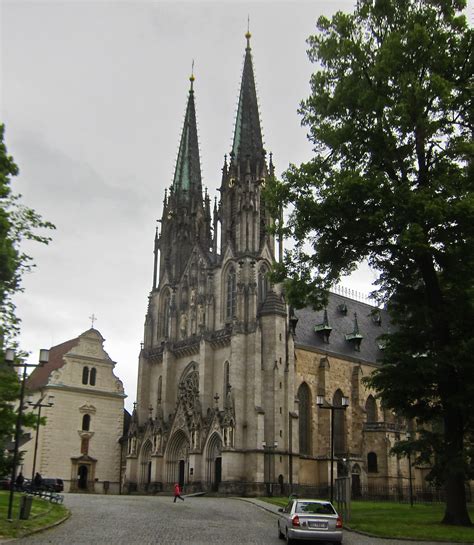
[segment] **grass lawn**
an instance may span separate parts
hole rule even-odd
[[[346,527],[378,536],[386,537],[420,539],[463,542],[474,543],[474,526],[470,528],[448,526],[440,524],[444,511],[444,504],[416,504],[412,507],[407,504],[403,504],[387,502],[370,502],[356,501],[351,503],[352,511],[351,521],[346,523]],[[286,505],[288,498],[261,498],[270,503],[281,506]],[[469,509],[470,517],[474,522],[474,505],[470,504]]]
[[[19,520],[19,505],[21,494],[15,493],[14,497],[13,512],[13,522],[8,522],[7,519],[9,495],[9,491],[0,491],[0,538],[6,538],[19,537],[33,530],[45,527],[63,518],[67,515],[68,511],[64,506],[55,504],[34,497],[29,520]]]

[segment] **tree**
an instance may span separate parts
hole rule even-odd
[[[4,126],[0,124],[0,286],[0,475],[4,474],[11,462],[9,457],[5,455],[5,444],[12,436],[16,419],[16,412],[14,408],[14,403],[18,398],[20,390],[18,376],[12,369],[7,367],[4,360],[4,351],[6,346],[12,347],[16,346],[15,339],[19,330],[19,320],[15,314],[15,306],[12,299],[15,294],[22,290],[21,283],[22,274],[33,267],[31,258],[21,250],[21,242],[25,240],[32,240],[47,244],[50,239],[45,236],[37,234],[36,230],[41,228],[54,229],[52,224],[44,221],[35,211],[21,204],[21,195],[13,195],[11,188],[11,177],[18,175],[18,168],[7,151],[4,141]],[[25,416],[25,424],[31,425],[34,420]]]
[[[466,3],[462,0],[359,0],[353,14],[336,13],[331,20],[321,16],[317,25],[319,33],[309,38],[309,59],[320,64],[311,79],[311,96],[302,102],[300,112],[315,151],[314,159],[299,166],[291,165],[281,181],[273,180],[267,188],[267,198],[276,218],[282,206],[290,206],[287,222],[276,226],[277,233],[295,240],[295,246],[274,269],[274,278],[285,282],[287,295],[293,303],[324,306],[329,288],[364,259],[378,272],[377,289],[373,295],[389,309],[394,331],[387,335],[383,360],[369,380],[387,406],[418,424],[417,441],[399,445],[399,450],[419,449],[420,456],[434,465],[431,477],[443,483],[446,491],[445,524],[471,525],[466,506],[465,482],[473,477],[474,383],[474,288],[473,97],[473,34],[461,12]]]

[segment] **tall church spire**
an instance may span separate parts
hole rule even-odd
[[[164,205],[161,223],[162,227],[158,245],[160,252],[160,265],[159,269],[160,281],[167,271],[169,281],[178,282],[186,267],[189,258],[196,244],[200,245],[204,252],[209,252],[212,247],[211,226],[211,221],[208,198],[203,199],[199,151],[193,86],[195,79],[193,72],[190,77],[190,86],[185,116],[172,187],[168,197]]]
[[[244,170],[248,161],[250,161],[251,167],[255,167],[258,162],[260,165],[265,154],[260,123],[257,98],[251,52],[250,41],[251,35],[249,31],[245,34],[247,42],[239,99],[233,142],[232,155],[234,163],[244,164]]]
[[[230,164],[225,161],[220,192],[221,198],[219,212],[219,218],[221,222],[221,248],[231,244],[234,254],[258,254],[266,244],[270,252],[274,254],[274,240],[269,228],[273,222],[265,205],[262,189],[269,175],[263,143],[255,84],[250,43],[251,34],[248,30],[245,36],[247,41],[238,106]]]
[[[187,197],[192,193],[202,195],[202,188],[200,162],[197,129],[196,116],[193,85],[195,78],[193,72],[190,77],[190,86],[185,117],[183,126],[178,155],[172,187],[175,195],[178,199]]]

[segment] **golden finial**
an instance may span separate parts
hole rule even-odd
[[[189,79],[191,83],[191,90],[193,90],[193,82],[195,81],[194,70],[194,58],[192,61],[192,66],[191,75]]]
[[[248,16],[248,26],[247,31],[245,35],[245,36],[247,40],[247,47],[250,47],[250,40],[251,36],[250,29],[250,16]]]

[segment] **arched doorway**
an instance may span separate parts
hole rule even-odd
[[[70,492],[79,491],[87,491],[94,492],[95,474],[95,469],[97,460],[87,455],[83,455],[79,457],[71,457],[71,483]]]
[[[140,476],[140,484],[146,488],[150,485],[151,481],[152,465],[151,459],[152,445],[148,439],[143,445],[140,451],[140,465],[141,469]]]
[[[188,437],[182,430],[179,430],[173,434],[168,444],[165,456],[166,462],[166,479],[167,483],[174,483],[178,482],[181,486],[187,484],[187,473],[189,465],[189,453],[190,443]]]
[[[88,488],[88,473],[89,473],[87,465],[80,465],[78,469],[78,488],[81,490],[87,490]]]
[[[207,476],[206,476],[209,487],[214,491],[218,491],[219,485],[222,480],[222,458],[221,454],[222,450],[222,439],[218,433],[213,433],[208,442],[206,459],[207,465]]]

